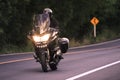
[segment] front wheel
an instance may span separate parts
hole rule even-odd
[[[39,57],[41,57],[40,60],[40,64],[41,62],[42,69],[44,72],[48,72],[48,68],[47,57],[45,54],[43,54]]]
[[[53,70],[57,70],[57,66],[55,62],[50,62],[49,65],[52,71]]]
[[[49,65],[52,71],[53,70],[57,70],[57,66],[60,61],[59,57],[60,56],[56,55],[54,61],[50,62]]]

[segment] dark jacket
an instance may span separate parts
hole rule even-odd
[[[57,20],[52,16],[51,18],[50,16],[50,27],[53,28],[59,29],[59,24]]]

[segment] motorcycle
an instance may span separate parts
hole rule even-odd
[[[66,53],[68,49],[69,40],[66,38],[58,38],[58,30],[53,28],[50,28],[49,26],[50,22],[49,17],[47,17],[44,15],[40,14],[40,15],[35,16],[34,24],[34,28],[33,30],[28,37],[32,42],[34,47],[35,53],[34,55],[33,55],[36,60],[36,61],[40,63],[43,71],[46,72],[48,72],[48,68],[50,68],[52,70],[57,70],[57,66],[61,59],[60,56],[61,55],[64,53]],[[51,46],[52,48],[54,44],[55,46],[54,48],[51,52]]]

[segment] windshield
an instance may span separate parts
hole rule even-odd
[[[49,15],[47,14],[37,14],[39,15],[35,15],[34,20],[35,31],[40,34],[44,33],[49,29],[50,23]]]

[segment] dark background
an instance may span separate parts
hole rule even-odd
[[[60,30],[61,31],[60,36],[64,36],[69,38],[71,41],[71,39],[75,39],[77,41],[84,41],[84,39],[92,39],[93,35],[93,26],[90,22],[90,21],[93,17],[97,17],[99,20],[100,21],[97,26],[97,39],[101,39],[105,40],[103,38],[109,39],[110,38],[120,37],[120,0],[0,0],[0,44],[0,49],[2,53],[2,50],[9,47],[10,48],[12,44],[13,49],[14,48],[23,48],[29,45],[29,40],[28,42],[27,36],[28,32],[32,29],[32,18],[34,14],[38,13],[42,13],[43,9],[48,7],[52,9],[53,10],[53,14],[59,22]],[[104,34],[104,38],[103,36]]]

